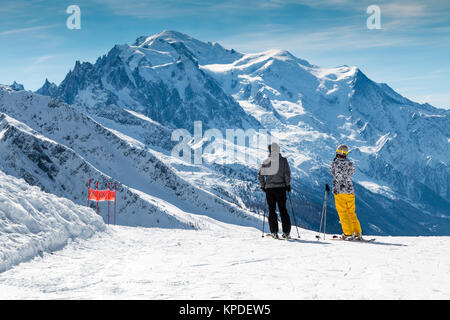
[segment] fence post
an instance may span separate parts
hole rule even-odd
[[[91,187],[90,189],[91,183],[91,179],[89,179],[88,195],[87,204],[88,208],[89,206],[89,200],[90,202],[89,198],[90,192]]]
[[[107,195],[108,202],[107,200],[108,204],[108,224],[109,226],[110,218],[110,199],[109,201],[110,197],[110,182],[107,183],[108,191],[108,197]]]
[[[98,197],[99,199],[98,194],[98,182],[96,182],[96,187],[97,195],[96,199],[97,197],[97,213],[99,216],[99,202]]]

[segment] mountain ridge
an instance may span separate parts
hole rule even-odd
[[[53,96],[86,110],[108,112],[108,106],[125,109],[142,114],[170,130],[181,128],[192,130],[193,121],[202,121],[204,128],[244,128],[267,129],[279,138],[286,156],[292,160],[293,174],[303,189],[294,193],[294,202],[301,208],[307,194],[315,209],[320,206],[321,186],[330,179],[327,168],[339,143],[346,143],[351,149],[351,157],[359,169],[353,180],[375,197],[363,192],[356,203],[368,210],[379,207],[373,202],[378,198],[386,215],[395,220],[396,210],[413,210],[418,224],[427,225],[427,220],[450,216],[450,172],[446,159],[450,156],[448,119],[450,111],[414,102],[397,93],[386,84],[373,82],[357,67],[342,66],[334,68],[322,68],[294,56],[285,50],[269,50],[259,53],[246,54],[226,49],[218,44],[203,42],[178,32],[167,30],[155,35],[138,37],[132,45],[117,45],[93,64],[76,62],[74,69],[70,71]],[[247,205],[264,199],[259,195],[248,195],[244,189],[229,185]],[[315,227],[317,220],[311,208],[301,214],[308,217],[305,221],[306,227]],[[367,223],[365,227],[374,232],[384,229],[379,225],[372,228]],[[213,163],[222,155],[208,155],[208,161]],[[119,123],[111,118],[107,125],[115,127]],[[179,171],[180,175],[187,177],[189,172]],[[252,187],[253,193],[258,189],[255,182]],[[404,201],[408,206],[398,205],[399,201]]]

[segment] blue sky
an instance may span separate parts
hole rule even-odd
[[[116,44],[131,43],[139,36],[155,34],[167,29],[180,31],[203,41],[217,41],[225,47],[248,53],[275,48],[288,50],[295,55],[319,66],[330,67],[345,65],[357,66],[371,79],[388,84],[400,93],[413,100],[420,102],[428,102],[438,107],[450,108],[450,2],[446,0],[396,0],[392,1],[338,0],[231,0],[224,1],[186,0],[145,1],[141,0],[86,0],[80,1],[2,0],[0,7],[0,83],[9,84],[15,81],[24,84],[26,89],[35,90],[41,86],[46,78],[58,84],[73,66],[76,60],[95,62],[98,56],[105,54]],[[70,5],[78,5],[81,10],[81,30],[69,30],[66,26],[67,15],[66,8]],[[369,5],[378,5],[381,11],[381,29],[367,29],[366,22],[368,16],[366,10]]]

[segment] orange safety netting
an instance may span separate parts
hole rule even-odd
[[[95,190],[91,188],[89,188],[88,200],[99,201],[115,201],[116,199],[116,191],[112,190]]]

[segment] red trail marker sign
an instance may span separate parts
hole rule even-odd
[[[88,207],[90,201],[96,201],[97,205],[97,214],[99,214],[99,202],[102,201],[108,201],[108,223],[109,225],[110,215],[110,201],[114,201],[114,226],[116,223],[116,184],[114,184],[114,190],[110,190],[110,182],[108,182],[107,187],[108,185],[108,189],[103,190],[99,190],[98,187],[98,182],[96,182],[96,189],[92,189],[91,186],[91,179],[89,179],[89,187],[87,205]]]

